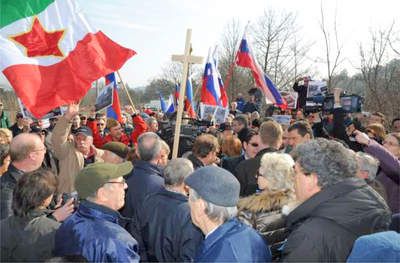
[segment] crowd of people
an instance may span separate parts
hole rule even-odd
[[[163,139],[160,123],[169,121],[163,113],[146,109],[136,109],[133,105],[124,107],[121,121],[116,120],[90,109],[83,109],[77,104],[70,104],[63,115],[49,120],[49,127],[44,127],[42,120],[28,120],[18,113],[14,124],[10,123],[0,101],[0,249],[1,261],[98,262],[175,262],[192,261],[196,262],[345,261],[400,261],[400,119],[396,118],[388,123],[383,114],[378,112],[370,114],[346,113],[340,104],[340,89],[335,89],[333,112],[304,113],[303,109],[305,101],[300,85],[294,87],[299,93],[298,109],[284,113],[292,115],[291,124],[281,124],[272,118],[261,113],[256,94],[252,93],[247,103],[241,93],[233,103],[225,122],[220,124],[210,123],[203,133],[193,138],[191,149],[175,159],[171,159],[171,140]]]

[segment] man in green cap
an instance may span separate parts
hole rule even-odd
[[[57,231],[55,239],[55,256],[77,255],[81,255],[86,258],[89,262],[139,262],[138,248],[137,241],[123,228],[119,225],[120,217],[118,210],[124,206],[125,198],[125,190],[127,186],[123,177],[131,172],[133,166],[131,162],[124,162],[119,164],[103,163],[96,163],[88,165],[80,171],[75,180],[75,187],[81,200],[78,210],[63,223]]]

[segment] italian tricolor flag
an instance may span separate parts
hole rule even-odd
[[[0,0],[0,68],[13,87],[17,95],[25,105],[36,117],[40,117],[58,106],[76,102],[84,96],[93,82],[101,77],[117,70],[131,57],[135,54],[135,51],[123,47],[114,42],[101,32],[92,29],[77,6],[74,0]]]

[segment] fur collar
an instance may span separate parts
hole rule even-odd
[[[288,204],[293,201],[292,194],[289,190],[281,191],[273,191],[273,192],[265,190],[259,193],[240,199],[238,205],[238,211],[244,210],[248,210],[253,213],[274,211],[277,210],[281,210],[283,206]]]

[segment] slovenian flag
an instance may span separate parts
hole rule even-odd
[[[163,98],[161,92],[160,94],[160,100],[161,110],[165,113],[171,113],[175,112],[174,99],[174,97],[171,93],[168,99],[168,102],[166,103]]]
[[[217,68],[216,47],[213,53],[211,53],[211,47],[209,50],[207,61],[205,65],[205,68],[203,76],[203,81],[201,91],[201,103],[209,105],[227,107],[228,105],[228,101],[225,89],[222,80],[221,76]]]
[[[72,103],[81,99],[87,92],[92,82],[106,75],[119,69],[128,59],[134,55],[135,51],[123,47],[114,42],[101,32],[92,28],[85,19],[75,0],[1,0],[0,17],[0,68],[14,89],[17,95],[28,109],[36,117],[40,117],[58,106]]]
[[[192,82],[190,77],[189,76],[187,80],[186,91],[185,105],[185,109],[187,112],[189,117],[192,118],[196,118],[196,112],[194,111],[193,102],[193,91]]]
[[[114,83],[113,88],[113,104],[109,107],[107,109],[107,117],[110,118],[114,119],[121,123],[122,121],[121,110],[119,98],[118,93],[118,88],[116,83],[115,74],[113,73],[109,73],[111,74],[106,75],[105,80],[105,84],[107,85],[113,82]]]
[[[254,57],[250,47],[247,41],[246,32],[245,32],[241,41],[239,49],[236,58],[236,64],[242,67],[249,68],[251,71],[256,83],[257,87],[259,87],[264,95],[267,103],[272,103],[284,108],[286,104],[285,100],[284,100],[279,92],[273,83],[268,76],[264,73]]]

